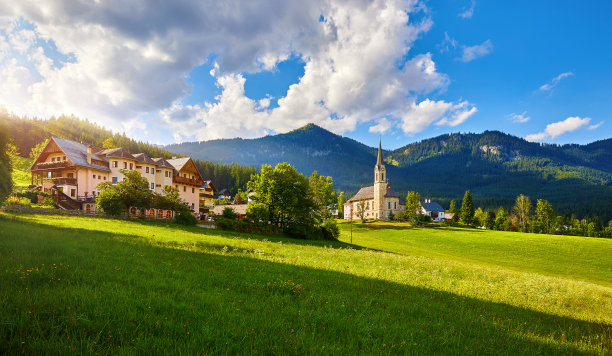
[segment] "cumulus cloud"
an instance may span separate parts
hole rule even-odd
[[[385,118],[381,118],[376,125],[369,127],[369,132],[382,134],[386,132],[392,127],[392,123],[388,120]]]
[[[476,2],[475,0],[471,0],[470,3],[470,5],[468,7],[464,8],[464,10],[458,14],[458,16],[464,19],[468,19],[472,18],[476,4]]]
[[[410,107],[404,114],[401,121],[400,126],[403,131],[408,134],[417,133],[423,131],[432,124],[439,126],[445,125],[453,127],[462,123],[477,112],[477,108],[466,101],[455,103],[451,103],[443,101],[434,101],[427,99],[419,103],[412,103]]]
[[[525,140],[533,142],[538,141],[542,141],[548,139],[553,139],[565,133],[575,131],[589,124],[592,118],[569,117],[562,121],[557,122],[553,123],[547,125],[544,131],[539,133],[527,135],[525,138]],[[601,123],[597,125],[592,125],[598,127]],[[589,129],[593,126],[589,127]]]
[[[487,40],[482,43],[483,44],[471,46],[462,46],[462,54],[459,60],[463,62],[469,62],[475,59],[485,56],[490,53],[493,49],[493,43],[489,40]]]
[[[509,115],[508,114],[508,119],[513,122],[516,123],[523,123],[528,122],[531,118],[532,117],[528,116],[526,111],[520,114],[513,113]]]
[[[416,23],[410,15],[423,10],[424,4],[416,0],[333,1],[329,0],[299,1],[273,0],[246,2],[237,0],[164,2],[149,7],[146,2],[122,1],[92,2],[69,2],[65,0],[48,0],[43,7],[33,0],[14,1],[0,0],[6,18],[24,18],[34,29],[4,28],[5,39],[0,38],[0,66],[7,79],[0,88],[2,94],[12,92],[14,97],[0,95],[0,103],[19,114],[46,116],[69,113],[88,118],[113,129],[134,130],[133,135],[141,134],[143,116],[156,116],[177,141],[192,138],[202,140],[226,137],[256,137],[271,131],[282,132],[313,122],[338,133],[353,130],[357,124],[374,121],[381,125],[380,117],[401,120],[403,127],[422,127],[427,120],[414,113],[424,101],[416,106],[414,98],[445,89],[449,82],[448,76],[438,72],[430,53],[410,54],[413,42],[433,25],[426,13]],[[288,89],[286,96],[277,98],[277,106],[270,108],[270,97],[255,101],[245,95],[245,73],[274,70],[277,64],[293,56],[300,58],[304,64],[304,75]],[[207,62],[212,54],[216,60],[212,72],[222,93],[213,101],[187,106],[182,101],[192,90],[184,79],[194,68]],[[433,102],[446,104],[447,108],[427,124],[457,125],[474,113],[476,108],[466,102]],[[40,43],[51,41],[59,53],[74,59],[58,66]],[[14,53],[23,53],[28,63],[8,62]],[[483,55],[481,50],[468,50],[473,58]],[[408,123],[412,117],[420,123]],[[8,45],[11,53],[4,54]]]
[[[551,80],[551,82],[541,85],[538,90],[544,92],[549,92],[553,90],[559,83],[561,80],[570,76],[574,75],[574,73],[572,72],[564,72],[555,77]]]

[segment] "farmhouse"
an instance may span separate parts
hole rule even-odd
[[[199,211],[201,215],[205,218],[209,217],[210,211],[214,205],[213,201],[216,190],[211,180],[209,180],[204,182],[204,183],[199,189],[200,196],[199,207]]]
[[[425,199],[422,204],[421,213],[431,217],[433,221],[445,221],[445,210],[436,202],[432,202],[431,199]]]
[[[389,220],[391,213],[395,216],[405,208],[401,203],[399,195],[390,187],[386,174],[386,169],[384,164],[381,143],[379,142],[377,161],[374,170],[374,182],[373,186],[361,188],[356,195],[347,201],[344,205],[344,219],[357,219],[361,218],[360,214],[363,214],[363,218],[368,219],[372,219]]]
[[[151,191],[163,195],[163,187],[167,185],[176,187],[179,191],[179,197],[194,211],[199,208],[199,188],[203,185],[204,181],[191,158],[176,158],[169,160],[162,158],[152,158],[143,153],[131,154],[122,148],[105,149],[55,137],[53,136],[31,166],[31,184],[40,187],[45,187],[51,191],[58,205],[65,209],[89,211],[95,209],[95,198],[98,192],[97,185],[108,180],[114,184],[125,179],[120,170],[136,170],[147,179]]]

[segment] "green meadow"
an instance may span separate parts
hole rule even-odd
[[[349,223],[340,224],[342,234],[339,242],[294,240],[286,237],[243,234],[148,221],[125,221],[84,217],[0,214],[0,354],[86,353],[147,354],[185,353],[190,354],[394,354],[398,353],[499,354],[609,354],[612,347],[612,240],[591,238],[525,234],[442,227],[421,229],[393,223],[352,224],[352,244]]]

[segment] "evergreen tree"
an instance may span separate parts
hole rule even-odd
[[[461,207],[461,222],[467,225],[471,225],[474,221],[474,216],[475,212],[471,194],[469,190],[465,192]]]
[[[456,214],[458,213],[456,203],[456,202],[454,199],[450,201],[449,212],[449,213]]]

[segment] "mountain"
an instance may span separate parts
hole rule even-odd
[[[403,196],[411,189],[447,205],[450,199],[460,200],[467,189],[471,190],[478,206],[485,208],[510,207],[518,194],[530,195],[534,204],[537,198],[548,199],[560,213],[581,216],[599,216],[603,219],[612,219],[612,139],[594,142],[587,145],[557,145],[533,143],[498,131],[486,131],[482,133],[460,133],[443,135],[407,145],[385,153],[390,184]],[[287,162],[307,176],[316,169],[320,174],[333,176],[335,188],[351,194],[361,187],[372,184],[376,150],[352,139],[336,135],[312,123],[291,132],[254,139],[226,139],[168,145],[165,149],[175,152],[184,152],[193,157],[214,162],[259,166]]]

